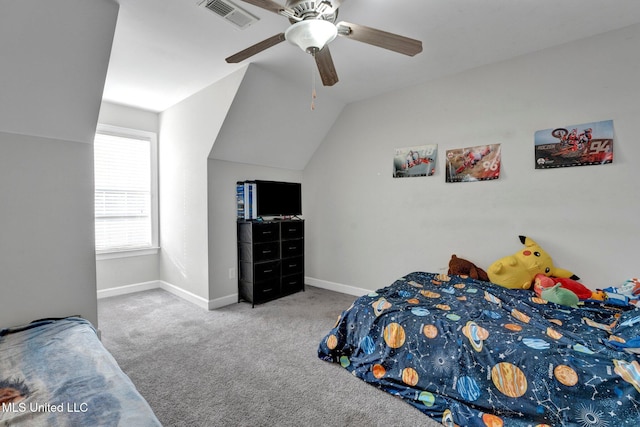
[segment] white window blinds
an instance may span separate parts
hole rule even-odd
[[[150,248],[153,244],[152,235],[151,190],[151,141],[141,138],[97,133],[94,143],[95,191],[95,216],[96,252],[108,252]]]

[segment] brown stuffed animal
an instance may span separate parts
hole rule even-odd
[[[488,276],[486,272],[482,269],[478,267],[470,261],[460,258],[453,254],[449,263],[449,267],[448,274],[461,275],[467,275],[474,279],[478,279],[484,281],[490,281]]]

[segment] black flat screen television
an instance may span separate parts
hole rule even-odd
[[[271,216],[293,216],[302,214],[301,184],[297,183],[273,181],[260,181],[256,181],[256,211],[258,217]]]

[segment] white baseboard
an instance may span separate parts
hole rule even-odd
[[[223,297],[214,299],[208,301],[208,310],[214,310],[226,306],[238,303],[238,293],[230,295]]]
[[[205,309],[209,310],[209,301],[206,299],[192,293],[169,283],[164,281],[158,281],[160,284],[160,288],[177,296],[198,306]]]
[[[150,282],[145,282],[134,284],[111,288],[100,290],[97,291],[97,298],[99,299],[133,293],[153,289],[160,288],[160,281],[148,281]]]
[[[368,289],[360,288],[351,286],[310,277],[305,277],[305,283],[315,287],[321,288],[350,295],[357,296],[361,296],[373,292],[372,290]]]
[[[158,280],[110,288],[97,291],[97,298],[99,299],[154,289],[160,288],[196,305],[207,310],[212,310],[236,303],[238,299],[237,293],[235,294],[211,300],[208,300],[176,286],[164,281]]]
[[[171,293],[204,309],[209,310],[214,310],[238,302],[238,295],[234,294],[210,300],[201,297],[162,280],[158,280],[105,289],[97,291],[97,298],[99,299],[127,294],[159,288]],[[361,296],[373,292],[371,290],[305,276],[305,283],[311,286],[355,296]]]

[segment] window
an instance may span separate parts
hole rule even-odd
[[[94,142],[95,208],[95,237],[97,254],[108,254],[112,257],[155,253],[158,245],[157,229],[157,138],[153,133],[99,125]]]

